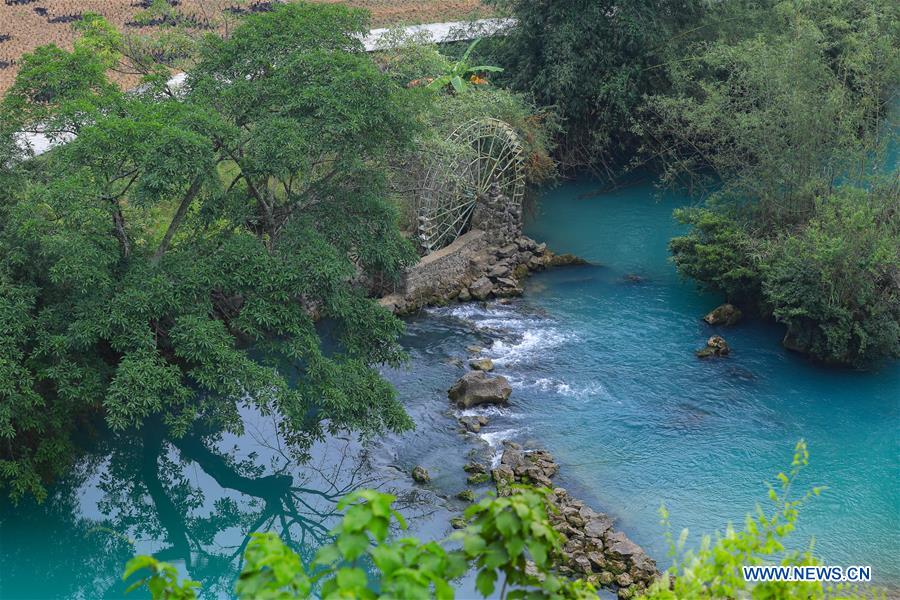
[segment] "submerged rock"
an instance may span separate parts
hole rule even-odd
[[[417,466],[413,468],[411,475],[414,481],[418,483],[427,483],[431,481],[430,475],[424,467],[420,466]]]
[[[714,326],[719,325],[731,326],[739,322],[742,316],[742,311],[728,302],[719,306],[707,314],[703,319],[707,323]]]
[[[448,391],[449,398],[462,408],[468,408],[484,404],[506,404],[511,394],[512,389],[507,379],[501,376],[490,376],[482,371],[471,371],[462,376]]]
[[[476,433],[480,432],[481,427],[487,424],[487,418],[483,416],[464,416],[459,419],[459,423],[469,432]]]
[[[707,341],[706,347],[697,351],[696,354],[699,358],[718,357],[727,356],[730,352],[730,348],[725,339],[720,336],[712,336]]]
[[[548,251],[547,253],[547,257],[544,264],[549,267],[567,266],[574,265],[585,265],[590,264],[585,259],[569,253],[559,254],[553,254]]]
[[[467,478],[467,483],[472,485],[476,485],[481,484],[487,482],[490,478],[487,473],[476,473],[470,474]]]

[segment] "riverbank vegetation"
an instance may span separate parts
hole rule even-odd
[[[273,534],[256,534],[247,547],[244,567],[234,589],[238,598],[302,598],[316,595],[325,598],[455,598],[451,581],[471,570],[476,571],[475,587],[484,599],[498,592],[501,599],[534,598],[585,600],[598,597],[594,584],[585,578],[561,578],[552,570],[563,549],[564,537],[551,526],[547,511],[549,490],[515,485],[502,497],[488,496],[465,510],[464,528],[443,541],[423,543],[409,536],[395,540],[389,535],[392,528],[406,529],[405,519],[392,507],[394,496],[364,489],[345,498],[338,507],[346,512],[340,524],[332,532],[336,540],[320,549],[309,571],[297,555]],[[742,567],[766,565],[795,566],[822,564],[810,550],[788,550],[784,543],[794,528],[803,505],[821,493],[822,488],[813,488],[798,498],[790,494],[810,456],[803,440],[796,446],[789,473],[778,473],[777,482],[769,486],[770,512],[758,507],[756,514],[748,514],[742,531],[730,526],[714,539],[704,535],[699,548],[686,550],[687,530],[676,540],[671,533],[668,514],[663,506],[660,510],[674,564],[640,599],[655,600],[711,599],[745,597],[774,600],[863,597],[850,586],[805,582],[766,582],[751,584],[743,578]],[[199,582],[180,579],[175,567],[148,556],[136,556],[127,566],[122,579],[134,579],[129,589],[148,588],[154,600],[190,600],[197,597]]]
[[[614,178],[639,165],[660,171],[662,185],[688,188],[704,201],[704,206],[675,213],[692,231],[670,244],[679,271],[745,309],[777,320],[786,326],[785,346],[826,362],[864,367],[900,354],[900,187],[896,162],[896,95],[900,85],[898,9],[894,2],[773,0],[760,3],[710,3],[687,0],[653,0],[623,4],[614,2],[533,2],[496,0],[521,22],[494,50],[513,87],[533,93],[540,103],[556,106],[564,123],[558,157],[568,169],[588,168]]]

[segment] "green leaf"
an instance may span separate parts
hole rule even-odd
[[[479,572],[476,578],[476,587],[483,597],[488,597],[493,593],[495,586],[495,582],[497,578],[497,572],[491,569],[486,569]]]

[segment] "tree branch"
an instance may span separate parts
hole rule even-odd
[[[150,261],[154,264],[158,264],[164,254],[167,250],[174,236],[181,224],[191,203],[201,188],[201,181],[199,176],[194,179],[182,200],[159,246]]]

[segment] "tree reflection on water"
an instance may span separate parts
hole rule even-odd
[[[300,459],[284,446],[271,422],[258,416],[240,437],[213,431],[196,430],[178,439],[167,437],[164,426],[148,427],[140,434],[109,436],[98,443],[65,480],[57,482],[41,506],[28,499],[15,507],[2,500],[0,512],[0,596],[21,598],[77,598],[122,597],[125,587],[119,576],[125,563],[134,553],[150,553],[162,560],[175,563],[185,575],[202,582],[205,596],[229,596],[251,533],[275,530],[309,565],[318,547],[327,541],[338,514],[336,506],[341,497],[361,487],[378,488],[398,495],[398,507],[414,520],[435,511],[433,500],[371,465],[366,445],[349,436],[338,436],[315,445]]]

